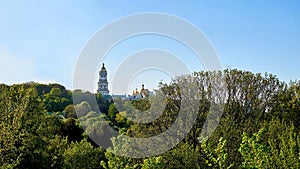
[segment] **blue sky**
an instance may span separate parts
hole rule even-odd
[[[268,72],[276,75],[282,80],[286,81],[300,79],[300,70],[299,66],[300,60],[300,1],[256,0],[239,1],[235,0],[189,1],[177,1],[171,0],[161,1],[157,0],[141,1],[137,0],[127,1],[81,1],[77,0],[71,1],[42,0],[12,1],[1,0],[0,6],[0,83],[8,84],[35,81],[46,83],[57,82],[64,85],[68,88],[72,89],[73,72],[82,48],[93,34],[112,21],[124,16],[145,12],[160,12],[175,15],[189,21],[200,29],[208,38],[215,47],[224,68],[235,68],[263,73]],[[195,70],[202,69],[201,65],[194,65],[189,51],[168,39],[152,36],[134,38],[125,42],[110,53],[105,61],[110,74],[110,80],[118,65],[124,56],[138,50],[145,48],[161,48],[175,53],[190,67]],[[136,87],[140,87],[140,83],[145,83],[146,87],[154,88],[158,81],[168,77],[160,72],[147,72],[137,76],[132,82],[128,90],[129,91]]]

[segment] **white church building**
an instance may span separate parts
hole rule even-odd
[[[150,90],[144,88],[144,84],[142,84],[142,87],[140,91],[136,88],[135,92],[134,90],[132,94],[133,95],[125,95],[127,94],[121,95],[110,95],[108,87],[107,72],[107,71],[103,62],[101,70],[99,72],[99,77],[97,93],[101,93],[101,95],[105,98],[110,99],[110,98],[114,99],[115,98],[120,98],[123,100],[138,100],[149,97],[149,96],[155,94],[151,91],[148,91]]]

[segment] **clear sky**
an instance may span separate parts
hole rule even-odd
[[[72,89],[72,84],[74,69],[82,48],[93,34],[112,21],[124,16],[145,12],[160,12],[175,15],[189,21],[200,29],[209,39],[215,47],[224,68],[235,68],[263,73],[268,72],[276,75],[282,80],[286,81],[300,79],[300,1],[258,0],[214,0],[210,1],[154,0],[142,1],[138,0],[124,1],[95,1],[67,0],[62,1],[54,0],[32,0],[20,1],[14,0],[8,1],[0,0],[0,83],[8,84],[34,81],[46,83],[55,82],[65,85],[68,89]],[[125,42],[110,53],[105,61],[109,72],[110,80],[124,56],[144,48],[161,48],[175,53],[193,69],[197,70],[201,69],[201,65],[194,65],[189,53],[184,47],[161,37],[147,36],[134,38]],[[158,81],[167,77],[159,72],[146,72],[133,79],[128,91],[145,83],[146,87],[153,88]]]

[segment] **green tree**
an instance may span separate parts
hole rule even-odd
[[[160,156],[153,156],[155,157],[151,157],[143,160],[143,164],[141,166],[142,169],[160,169],[164,167],[163,160],[162,162],[162,157]]]
[[[58,139],[54,134],[60,133],[61,125],[58,117],[53,115],[46,115],[45,111],[37,94],[35,88],[29,88],[25,85],[13,85],[1,90],[0,103],[0,125],[2,130],[0,130],[0,162],[1,168],[47,168],[52,165],[56,166],[60,164],[59,160],[51,157],[55,156],[59,157],[60,148],[63,151],[65,143],[64,139]],[[55,145],[53,144],[62,145],[62,147],[53,146]]]
[[[65,116],[67,118],[77,118],[76,111],[75,110],[75,106],[73,104],[69,104],[71,105],[66,106],[64,110]]]
[[[39,125],[34,120],[39,120],[39,116],[43,111],[39,100],[37,100],[37,94],[35,90],[31,88],[30,89],[26,89],[25,85],[17,86],[16,84],[15,86],[5,87],[1,88],[0,105],[0,110],[1,114],[0,123],[1,130],[0,131],[0,163],[2,168],[15,168],[21,165],[26,155],[31,147],[26,146],[34,139],[31,135],[31,133],[39,128]]]
[[[61,137],[57,135],[52,139],[50,139],[47,146],[45,147],[48,149],[44,149],[43,153],[45,154],[46,159],[50,160],[49,161],[49,167],[52,168],[62,168],[64,161],[63,157],[64,153],[68,147],[69,146],[66,138]]]
[[[90,105],[87,101],[85,101],[81,102],[82,103],[76,105],[75,108],[78,118],[82,117],[86,115],[91,111],[92,111],[92,109]]]
[[[245,132],[243,135],[242,142],[240,146],[239,151],[242,155],[243,159],[242,166],[244,168],[269,168],[270,158],[270,151],[268,146],[263,143],[263,135],[265,134],[266,130],[267,129],[263,128],[256,133],[254,133],[252,137],[249,137]]]
[[[60,88],[52,88],[50,92],[44,95],[43,103],[44,103],[46,108],[48,112],[62,112],[67,105],[71,104],[71,101],[69,99],[62,96],[62,92]]]
[[[130,158],[128,157],[124,157],[118,156],[114,154],[109,149],[105,152],[105,156],[107,161],[103,160],[101,162],[101,166],[106,169],[121,169],[119,168],[126,169],[136,169],[140,168],[140,166],[141,160],[137,159]]]
[[[228,155],[227,151],[226,146],[227,141],[221,137],[219,140],[219,142],[215,148],[212,148],[210,144],[209,143],[207,138],[202,140],[201,146],[202,150],[206,159],[205,158],[205,163],[211,168],[229,168],[233,167],[233,164],[229,164],[228,166]]]
[[[110,101],[102,96],[101,93],[97,93],[96,96],[96,98],[97,104],[99,108],[101,113],[103,113],[107,114],[108,112],[109,107],[111,103]]]
[[[95,169],[100,168],[100,161],[105,159],[104,154],[104,149],[100,147],[96,148],[95,148],[85,139],[84,139],[80,142],[72,142],[69,148],[65,151],[63,155],[64,157],[64,168],[69,169],[80,169],[84,168],[91,169]]]
[[[193,169],[200,168],[202,164],[202,162],[198,150],[194,150],[193,146],[187,143],[181,143],[174,148],[160,155],[162,158],[162,162],[164,163],[163,168],[182,168]]]
[[[117,107],[116,109],[116,105],[115,104],[111,104],[109,107],[108,112],[108,117],[109,117],[111,121],[115,122],[116,115],[119,113]]]
[[[63,136],[67,137],[70,142],[75,141],[79,141],[83,139],[83,137],[82,135],[84,131],[83,130],[78,120],[79,119],[67,118],[69,119],[64,119],[62,122],[62,132]]]
[[[271,160],[270,161],[270,166],[273,168],[299,168],[300,166],[300,138],[299,127],[297,130],[291,120],[289,123],[283,121],[282,123],[278,118],[273,118],[271,122],[266,123],[267,132],[265,137],[266,137],[268,145],[269,145],[270,153],[269,155]]]

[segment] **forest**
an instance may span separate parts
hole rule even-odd
[[[0,169],[15,168],[64,168],[68,169],[95,168],[135,168],[139,169],[180,168],[300,168],[300,81],[283,82],[274,75],[266,73],[254,73],[247,71],[234,69],[221,71],[202,71],[176,77],[169,84],[159,83],[159,91],[165,94],[164,102],[166,106],[161,115],[153,121],[146,123],[132,122],[126,115],[136,111],[149,112],[150,105],[154,107],[151,111],[156,111],[155,106],[159,107],[160,103],[150,104],[149,98],[133,101],[117,99],[110,100],[105,98],[98,93],[78,90],[68,90],[60,84],[41,84],[33,82],[12,85],[0,84]],[[180,110],[182,99],[197,100],[197,116],[191,129],[176,146],[163,153],[148,157],[140,158],[125,157],[114,154],[112,150],[117,151],[127,147],[120,147],[117,138],[108,139],[106,134],[107,130],[102,125],[101,119],[105,119],[111,127],[120,134],[132,137],[145,138],[157,135],[166,130],[174,123]],[[221,117],[212,118],[210,123],[219,122],[211,137],[200,138],[200,134],[212,106],[223,104]],[[90,136],[111,141],[100,147]],[[190,91],[190,95],[183,95],[183,90]],[[91,98],[95,99],[95,104],[92,104]],[[192,91],[196,88],[196,92]]]

